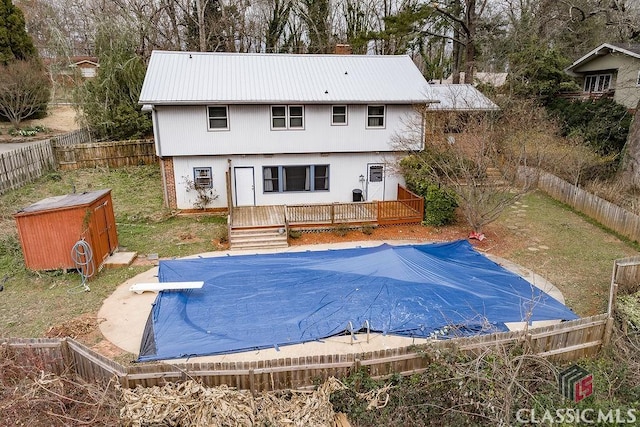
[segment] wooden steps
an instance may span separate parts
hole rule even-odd
[[[230,232],[229,241],[231,250],[273,249],[274,248],[284,248],[288,247],[288,238],[285,227],[284,226],[272,227],[250,228],[232,228]]]

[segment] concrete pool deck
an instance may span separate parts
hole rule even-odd
[[[106,339],[119,348],[133,354],[138,354],[147,319],[157,296],[156,292],[133,293],[129,289],[133,284],[158,282],[158,267],[156,266],[122,283],[104,302],[97,317],[104,320],[99,325],[100,331]],[[189,362],[230,362],[253,361],[306,356],[362,353],[425,343],[430,340],[371,333],[367,343],[367,334],[357,334],[354,340],[349,336],[333,337],[318,341],[286,346],[280,346],[278,350],[273,348],[213,356],[191,357]],[[185,258],[233,256],[282,252],[298,252],[378,246],[382,244],[399,245],[425,244],[428,242],[406,241],[363,241],[290,247],[286,249],[234,251],[218,251],[199,254]],[[564,303],[563,295],[555,286],[536,274],[507,260],[484,254],[488,258],[510,271],[522,277],[560,302]],[[506,324],[512,330],[524,329],[524,322]],[[556,321],[534,321],[532,327],[544,326],[558,322]],[[185,359],[171,359],[177,363]]]

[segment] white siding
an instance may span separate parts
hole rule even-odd
[[[193,179],[193,167],[213,167],[213,187],[219,197],[209,207],[226,207],[227,196],[226,191],[225,176],[230,160],[233,198],[235,203],[235,184],[233,180],[233,167],[254,167],[256,205],[272,205],[313,203],[352,202],[352,189],[360,189],[366,191],[366,183],[360,182],[359,175],[367,176],[367,165],[371,163],[385,163],[384,200],[395,200],[397,184],[404,184],[404,179],[395,173],[393,166],[399,155],[395,153],[380,154],[372,153],[333,154],[328,155],[314,154],[281,155],[267,156],[236,156],[224,157],[212,156],[174,157],[174,163],[177,203],[179,209],[193,209],[194,196],[186,192],[184,176]],[[329,165],[329,191],[270,193],[263,192],[263,166],[290,166],[293,165]]]
[[[154,116],[156,141],[159,154],[163,156],[258,154],[337,152],[349,152],[394,151],[394,136],[407,131],[407,124],[418,116],[411,105],[386,105],[385,129],[367,129],[366,124],[366,105],[348,105],[348,126],[331,126],[331,105],[308,105],[304,106],[305,124],[304,130],[271,130],[271,114],[270,105],[230,105],[228,109],[229,113],[229,130],[215,131],[207,131],[207,111],[205,106],[157,106]]]

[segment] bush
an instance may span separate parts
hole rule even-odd
[[[424,222],[426,225],[441,226],[453,223],[455,219],[455,211],[458,206],[456,199],[455,193],[447,189],[434,184],[429,184],[423,197],[425,198],[425,205]]]
[[[548,112],[559,121],[562,127],[563,136],[571,136],[581,138],[587,146],[597,153],[604,155],[621,153],[627,138],[632,117],[625,107],[612,100],[604,99],[593,102],[577,102],[565,99],[556,98],[547,105]]]

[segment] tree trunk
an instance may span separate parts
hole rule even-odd
[[[466,19],[467,33],[465,34],[466,38],[465,61],[465,74],[464,83],[468,84],[472,84],[474,80],[475,63],[476,51],[475,46],[476,24],[477,19],[476,12],[476,0],[468,0],[467,5]]]
[[[203,52],[207,51],[205,20],[205,16],[206,4],[208,0],[196,0],[197,15],[198,23],[199,47],[199,51]]]
[[[638,102],[632,123],[630,127],[623,159],[622,179],[627,183],[636,187],[640,188],[640,102]]]

